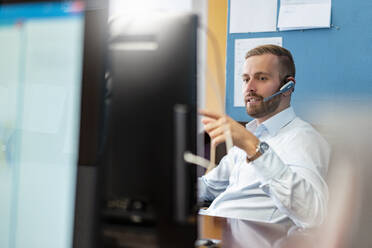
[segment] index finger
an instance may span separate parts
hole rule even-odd
[[[201,120],[204,125],[206,125],[212,122],[215,122],[216,120],[212,118],[206,117],[204,116]]]
[[[224,115],[214,112],[215,111],[210,111],[205,109],[201,109],[197,112],[199,112],[199,114],[203,115],[203,116],[211,118],[216,120],[222,117]]]

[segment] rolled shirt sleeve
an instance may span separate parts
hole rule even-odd
[[[206,175],[198,179],[198,197],[199,201],[211,201],[218,197],[222,193],[225,191],[229,184],[230,173],[233,167],[234,163],[234,156],[231,156],[231,154],[227,154],[227,155],[223,157],[219,165],[211,171]]]

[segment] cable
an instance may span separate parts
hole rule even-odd
[[[206,68],[206,72],[208,77],[207,83],[210,83],[211,86],[216,95],[218,103],[218,108],[221,113],[225,114],[223,101],[218,82],[223,86],[223,83],[222,66],[223,68],[221,56],[219,52],[218,46],[218,42],[213,32],[206,26],[199,22],[199,29],[203,31],[211,41],[212,47],[216,58],[217,74],[217,78],[212,74],[207,64]],[[215,160],[216,154],[216,145],[211,145],[210,155],[210,159],[209,161],[199,156],[186,151],[184,155],[185,162],[191,163],[207,168],[207,173],[216,166]],[[227,127],[224,133],[226,138],[225,143],[226,147],[226,151],[229,151],[233,146],[233,142],[230,128],[229,130]]]

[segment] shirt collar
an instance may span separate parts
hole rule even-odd
[[[254,120],[246,124],[246,128],[250,131],[253,132],[258,131],[258,129],[262,128],[267,130],[271,136],[275,136],[282,127],[283,127],[293,120],[296,116],[296,115],[292,107],[289,107],[273,116],[259,125],[258,126],[257,120]]]

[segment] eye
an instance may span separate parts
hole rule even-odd
[[[266,81],[268,78],[265,76],[260,76],[259,79],[261,81]]]
[[[243,78],[243,82],[246,83],[248,83],[249,79],[250,78]]]

